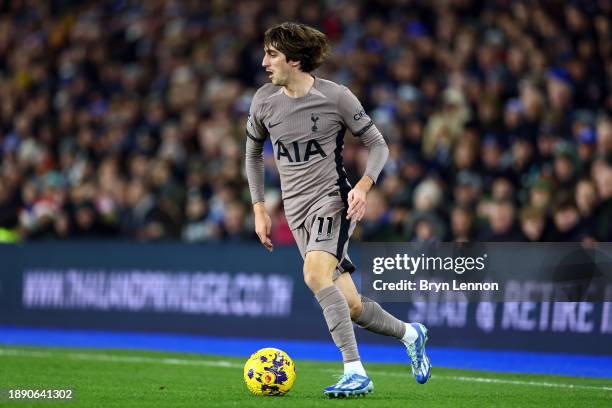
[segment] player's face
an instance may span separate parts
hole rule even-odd
[[[272,46],[266,46],[264,49],[264,57],[261,65],[266,69],[266,72],[274,85],[283,86],[287,84],[290,72],[292,68],[288,62],[284,54]]]

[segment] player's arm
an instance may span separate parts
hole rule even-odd
[[[370,129],[361,136],[361,140],[368,150],[368,158],[364,175],[349,193],[348,198],[349,207],[347,213],[347,218],[353,218],[359,222],[364,216],[366,208],[366,196],[376,181],[385,164],[388,157],[389,151],[388,147],[382,135],[373,124]]]
[[[265,140],[267,136],[267,131],[257,116],[257,97],[255,95],[251,108],[246,130],[246,148],[245,159],[246,173],[252,200],[255,222],[255,231],[264,247],[270,251],[274,248],[270,238],[271,224],[271,219],[266,210],[264,204],[264,169],[263,148]]]
[[[366,209],[366,198],[369,191],[376,182],[388,158],[389,150],[387,145],[382,135],[365,112],[361,104],[352,92],[345,87],[340,96],[338,104],[339,111],[345,124],[353,134],[354,136],[358,137],[368,150],[368,156],[365,173],[348,195],[348,201],[349,207],[347,213],[347,218],[352,218],[359,222],[363,217]]]

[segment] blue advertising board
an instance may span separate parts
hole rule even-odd
[[[224,336],[321,340],[330,340],[320,308],[303,282],[301,257],[295,248],[277,248],[270,255],[259,245],[211,245],[102,243],[49,243],[0,246],[0,325],[34,327],[204,334],[214,336]],[[440,301],[384,303],[385,308],[405,321],[421,321],[430,328],[432,345],[542,351],[573,352],[578,341],[582,349],[594,354],[612,354],[612,302],[466,302],[440,299]],[[389,342],[383,337],[357,329],[358,340],[368,342]],[[352,256],[358,265],[359,256]]]

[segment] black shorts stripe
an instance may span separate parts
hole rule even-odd
[[[356,270],[356,267],[346,258],[344,258],[340,263],[340,267],[341,267],[343,271],[347,272],[352,273]]]
[[[368,129],[372,127],[374,123],[373,122],[371,119],[363,128],[353,135],[357,137],[363,135]]]
[[[344,205],[341,215],[340,229],[339,233],[338,242],[336,250],[336,256],[339,260],[343,260],[343,255],[344,247],[349,237],[349,231],[351,220],[347,219],[348,202],[343,197]]]
[[[263,139],[259,139],[252,135],[247,131],[246,133],[247,137],[248,137],[252,140],[258,143],[263,143],[265,142],[265,138]]]

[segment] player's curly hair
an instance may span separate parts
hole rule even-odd
[[[299,61],[301,71],[309,73],[319,67],[330,53],[331,48],[327,38],[324,34],[316,29],[301,23],[287,22],[271,27],[265,32],[264,39],[264,47],[272,46],[284,54],[288,61]]]

